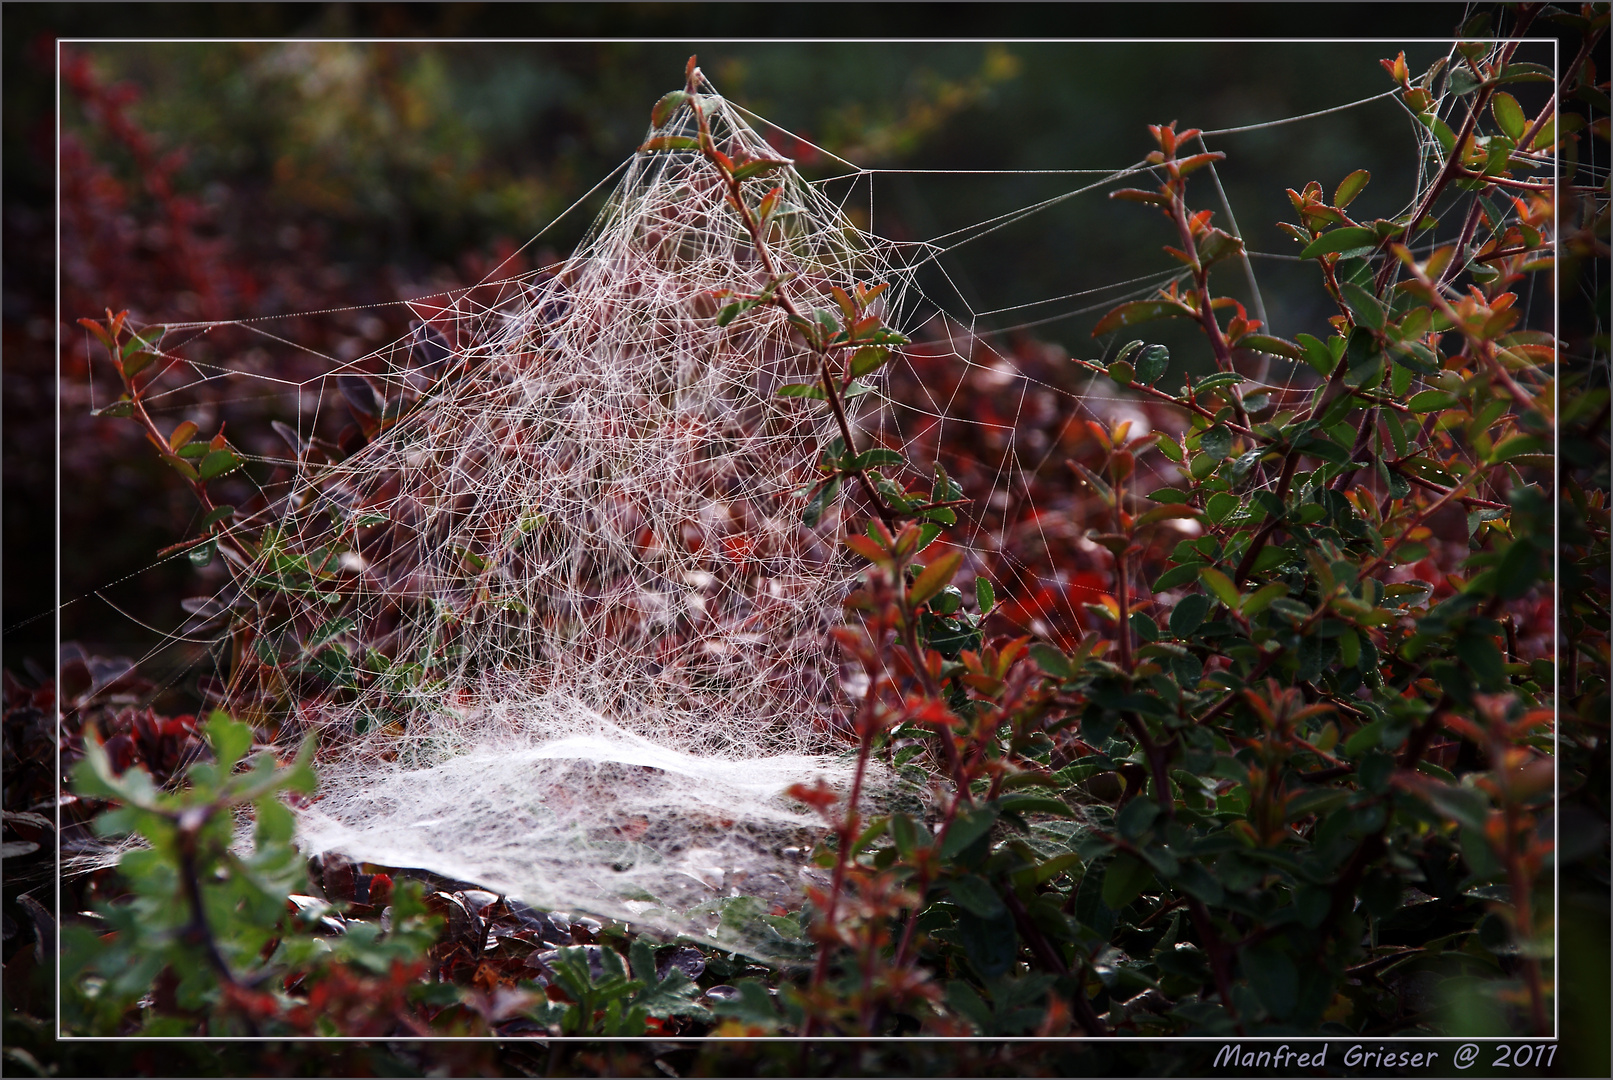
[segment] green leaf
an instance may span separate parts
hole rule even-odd
[[[816,526],[830,507],[834,504],[841,482],[840,476],[836,475],[820,487],[809,501],[802,515],[803,524],[810,528]]]
[[[1384,308],[1372,294],[1356,283],[1347,281],[1340,285],[1341,296],[1352,314],[1358,326],[1365,326],[1375,330],[1381,330],[1385,322]]]
[[[646,153],[658,151],[691,150],[697,149],[699,145],[695,138],[683,136],[659,136],[648,140],[639,147],[639,152]]]
[[[208,565],[212,560],[217,548],[217,539],[211,539],[190,549],[187,553],[189,559],[193,565],[200,567]]]
[[[881,346],[863,346],[854,352],[851,363],[851,372],[853,379],[869,373],[886,364],[890,358],[891,354],[889,349]]]
[[[851,467],[865,469],[885,465],[905,465],[905,460],[899,452],[884,447],[876,447],[860,454],[852,461]]]
[[[995,1026],[993,1013],[976,991],[966,982],[959,980],[951,980],[946,986],[945,999],[948,1006],[952,1011],[968,1020],[983,1034],[993,1031]]]
[[[744,979],[733,984],[741,995],[736,999],[717,1002],[712,1007],[712,1012],[718,1016],[734,1018],[745,1025],[757,1027],[767,1031],[776,1030],[780,1023],[780,1018],[772,996],[764,983],[754,979]]]
[[[149,366],[156,359],[156,355],[148,351],[141,350],[125,356],[122,362],[125,377],[132,378]]]
[[[1204,564],[1198,563],[1189,563],[1169,569],[1159,576],[1152,584],[1152,591],[1156,593],[1165,591],[1198,580],[1198,569]]]
[[[1055,678],[1068,679],[1075,673],[1069,658],[1060,650],[1049,644],[1038,642],[1029,646],[1030,655],[1044,673]]]
[[[995,595],[994,588],[990,580],[983,575],[978,575],[975,580],[975,588],[978,612],[982,615],[988,614],[995,605]]]
[[[1143,349],[1136,362],[1135,369],[1135,378],[1141,383],[1151,386],[1163,376],[1169,367],[1170,355],[1165,345],[1150,345]]]
[[[1067,818],[1077,817],[1076,811],[1066,803],[1059,799],[1047,796],[1027,793],[1013,793],[1001,797],[997,800],[1000,810],[1022,815],[1033,813],[1047,814]]]
[[[689,97],[687,92],[680,90],[676,90],[663,95],[652,108],[651,125],[657,128],[664,126],[678,108],[685,104]]]
[[[203,458],[197,470],[200,480],[209,480],[229,473],[240,467],[242,463],[241,459],[228,449],[213,450]]]
[[[1313,259],[1331,253],[1346,253],[1354,254],[1372,250],[1377,246],[1378,238],[1371,229],[1357,226],[1347,226],[1328,231],[1310,242],[1300,253],[1301,259]]]
[[[726,327],[740,314],[750,306],[743,302],[735,302],[724,306],[716,315],[715,322],[718,327]]]
[[[948,884],[953,901],[960,907],[984,919],[997,919],[1006,912],[1006,908],[997,892],[988,882],[974,874],[966,874],[951,880]]]
[[[1173,609],[1169,621],[1169,628],[1172,636],[1180,640],[1188,640],[1196,629],[1202,624],[1209,611],[1211,602],[1209,597],[1201,593],[1192,593],[1180,600]],[[1195,579],[1201,567],[1195,566],[1192,568]]]
[[[742,181],[758,175],[764,175],[773,171],[791,164],[788,159],[777,159],[765,158],[748,162],[736,168],[732,174],[736,181]]]
[[[1243,505],[1243,499],[1229,492],[1218,492],[1211,495],[1206,504],[1206,513],[1213,524],[1221,524]]]
[[[328,620],[319,626],[304,642],[304,651],[313,652],[339,636],[352,633],[357,627],[356,621],[347,617],[340,617]]]
[[[826,395],[821,385],[817,383],[795,383],[782,385],[775,392],[776,396],[792,398],[806,398],[816,400],[826,400]]]
[[[1515,435],[1504,440],[1495,446],[1488,458],[1488,464],[1495,465],[1528,454],[1535,454],[1547,445],[1539,436],[1527,435]]]
[[[1330,376],[1338,362],[1323,342],[1309,334],[1301,333],[1297,335],[1298,342],[1303,348],[1305,362],[1323,376]]]
[[[1499,127],[1506,136],[1516,142],[1525,133],[1528,123],[1527,117],[1515,97],[1505,92],[1496,92],[1491,101],[1492,113]]]
[[[982,978],[988,980],[995,979],[1011,970],[1017,957],[1019,944],[1013,919],[1007,912],[994,919],[984,919],[965,909],[959,909],[957,917],[959,935],[963,940],[965,952],[971,964]]]
[[[1111,310],[1099,322],[1092,332],[1094,337],[1125,327],[1161,318],[1195,318],[1195,313],[1180,301],[1168,300],[1144,300],[1124,303]]]
[[[1127,854],[1122,853],[1114,857],[1105,871],[1102,890],[1102,898],[1105,905],[1112,910],[1118,911],[1124,908],[1154,881],[1154,873],[1150,867]]]
[[[1266,609],[1275,600],[1289,593],[1288,586],[1282,582],[1272,582],[1245,596],[1241,606],[1241,612],[1246,617],[1253,617]]]
[[[1123,837],[1134,840],[1142,836],[1152,825],[1161,810],[1159,804],[1151,799],[1139,796],[1134,798],[1116,815],[1115,826],[1117,832]]]
[[[248,725],[235,721],[224,712],[215,710],[203,726],[203,730],[213,750],[220,774],[226,775],[244,755],[252,744],[252,731]]]
[[[1432,132],[1436,140],[1445,154],[1449,156],[1455,144],[1455,137],[1454,133],[1445,122],[1433,113],[1423,113],[1418,115],[1417,119]]]
[[[1482,84],[1479,78],[1464,66],[1457,66],[1451,70],[1447,86],[1449,92],[1457,96],[1464,96],[1479,88]]]
[[[1274,336],[1258,334],[1246,334],[1236,342],[1237,347],[1248,349],[1293,360],[1304,360],[1307,352],[1297,344]]]
[[[126,394],[117,400],[92,412],[93,416],[99,417],[120,418],[133,416],[133,402]]]
[[[1455,395],[1443,390],[1423,390],[1412,397],[1407,403],[1407,407],[1414,413],[1425,413],[1438,411],[1456,406],[1459,400]]]
[[[1205,377],[1192,385],[1192,389],[1197,394],[1201,394],[1224,390],[1224,388],[1235,387],[1243,381],[1243,377],[1235,372],[1218,372]]]
[[[1346,208],[1364,188],[1370,180],[1372,174],[1364,169],[1358,169],[1349,174],[1338,186],[1335,192],[1333,202],[1335,207],[1341,210]]]
[[[1201,512],[1190,506],[1182,504],[1167,504],[1150,509],[1136,518],[1133,524],[1134,531],[1161,521],[1171,519],[1197,518],[1202,516]]]
[[[948,830],[941,846],[940,855],[943,860],[951,859],[990,832],[997,819],[997,810],[992,807],[980,807],[957,814]]]
[[[1271,943],[1242,950],[1242,967],[1256,996],[1275,1020],[1282,1020],[1291,1015],[1297,1001],[1299,979],[1298,970],[1292,958]]]
[[[1200,438],[1200,450],[1214,461],[1220,461],[1229,456],[1232,447],[1233,437],[1229,429],[1223,425],[1217,424],[1204,432]]]
[[[1229,577],[1219,570],[1207,566],[1200,568],[1199,575],[1204,584],[1230,609],[1236,611],[1241,603],[1242,595]]]
[[[903,858],[911,858],[920,846],[921,831],[911,818],[904,814],[897,813],[890,816],[889,832]],[[927,829],[922,830],[924,840],[923,846],[928,846],[932,839]]]
[[[1388,720],[1381,719],[1372,722],[1363,727],[1350,736],[1344,743],[1344,752],[1347,757],[1353,758],[1364,752],[1378,746],[1389,724]]]
[[[201,528],[206,529],[220,521],[235,515],[235,507],[227,505],[220,505],[206,515],[201,522]]]
[[[1108,365],[1107,373],[1113,381],[1122,386],[1127,386],[1132,383],[1135,373],[1133,366],[1125,361],[1116,361]]]

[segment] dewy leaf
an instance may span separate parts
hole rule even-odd
[[[1236,344],[1240,348],[1249,349],[1294,360],[1301,360],[1306,358],[1306,351],[1295,343],[1271,335],[1249,334],[1238,339]]]
[[[814,383],[795,383],[781,386],[775,392],[777,396],[782,397],[807,398],[817,400],[826,400],[826,395],[821,385]]]
[[[1153,385],[1164,375],[1169,366],[1170,355],[1166,345],[1149,345],[1142,350],[1135,364],[1135,378],[1145,385]]]
[[[1217,461],[1225,459],[1230,453],[1232,445],[1232,434],[1225,426],[1217,424],[1204,432],[1200,439],[1200,450],[1212,459]]]
[[[1195,317],[1193,311],[1180,302],[1172,300],[1145,300],[1124,303],[1111,310],[1099,322],[1092,332],[1094,338],[1117,329],[1160,318]]]
[[[1169,621],[1169,628],[1173,637],[1184,641],[1190,638],[1195,630],[1201,625],[1209,610],[1211,598],[1201,593],[1193,593],[1178,601],[1173,609]],[[1189,572],[1182,579],[1191,580],[1197,576],[1198,567],[1186,566],[1177,569]]]
[[[696,139],[684,136],[660,136],[648,140],[639,147],[639,152],[644,153],[658,151],[681,150],[690,150],[697,149],[699,144]]]
[[[1418,115],[1417,119],[1432,132],[1446,155],[1450,154],[1455,144],[1455,134],[1444,121],[1432,113],[1423,113]]]
[[[210,452],[202,461],[197,470],[200,479],[207,480],[232,472],[242,464],[241,459],[229,450],[216,450]]]

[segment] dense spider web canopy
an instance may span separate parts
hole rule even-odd
[[[275,522],[288,550],[346,547],[343,610],[333,621],[318,590],[285,613],[285,626],[361,633],[384,676],[350,700],[326,704],[310,719],[354,733],[325,771],[324,795],[304,817],[307,843],[385,864],[420,865],[506,889],[533,903],[624,913],[621,902],[685,905],[692,887],[788,894],[797,885],[772,865],[784,846],[800,847],[809,818],[780,800],[788,783],[842,771],[831,756],[840,691],[823,641],[850,580],[831,514],[809,527],[801,514],[828,433],[828,411],[776,394],[781,385],[815,378],[814,359],[776,306],[760,305],[724,326],[714,317],[726,294],[757,294],[768,279],[718,176],[698,153],[637,154],[580,248],[549,276],[507,282],[493,305],[449,307],[389,353],[382,378],[348,393],[417,401],[355,455],[302,474]],[[877,241],[848,228],[836,206],[790,172],[745,181],[757,200],[779,187],[770,243],[793,294],[830,305],[830,285],[891,281],[881,305],[900,306],[900,277]],[[736,160],[774,154],[719,96],[699,98],[719,146]],[[692,121],[688,105],[668,125]]]

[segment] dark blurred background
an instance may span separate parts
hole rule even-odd
[[[1415,72],[1444,50],[1408,40],[1451,33],[1462,5],[1411,5],[1366,14],[1354,6],[837,5],[7,5],[5,25],[5,662],[48,665],[56,644],[52,611],[56,420],[55,224],[57,87],[61,107],[61,636],[95,652],[141,656],[180,616],[178,599],[210,588],[185,558],[158,563],[154,552],[184,536],[193,507],[130,423],[88,417],[110,388],[104,357],[92,361],[76,319],[112,307],[144,320],[249,318],[384,303],[475,280],[546,226],[634,150],[656,97],[679,84],[691,51],[726,96],[838,156],[877,169],[1117,169],[1143,157],[1151,121],[1214,129],[1263,123],[1358,100],[1390,88],[1377,60],[1405,48]],[[952,251],[922,282],[937,303],[958,318],[1169,270],[1164,222],[1097,190]],[[1358,166],[1375,175],[1356,207],[1371,216],[1402,212],[1415,187],[1412,122],[1388,99],[1326,117],[1209,140],[1230,155],[1219,178],[1253,252],[1292,254],[1273,222],[1292,214],[1282,190],[1317,178],[1329,189]],[[860,223],[894,239],[926,239],[1077,188],[1082,176],[950,176],[892,173],[861,180],[849,203],[873,209]],[[1309,36],[1368,32],[1383,43],[1186,42],[842,43],[708,42],[711,36],[898,36],[924,31],[993,38],[1035,35]],[[172,408],[204,425],[228,415],[237,445],[275,452],[267,421],[295,411],[296,398],[226,379],[173,399]],[[978,328],[1037,338],[1081,357],[1102,354],[1089,330],[1117,294],[982,317]],[[330,356],[352,357],[402,331],[407,312],[376,308],[275,323],[275,333]],[[1255,259],[1272,332],[1288,335],[1316,324],[1314,267]],[[309,378],[321,362],[250,335],[218,333],[198,345],[202,359],[264,374]],[[597,197],[550,227],[521,265],[567,253],[597,208]],[[58,85],[56,38],[325,37],[348,41],[63,43]],[[439,43],[350,39],[528,35],[546,37],[626,36],[657,40]],[[1164,322],[1149,329],[1189,367],[1209,360],[1193,331]],[[793,145],[808,177],[845,171],[830,157]],[[1240,271],[1226,270],[1219,287],[1250,303]],[[1201,183],[1196,204],[1220,207],[1211,184]]]

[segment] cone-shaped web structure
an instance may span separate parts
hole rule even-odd
[[[345,539],[355,595],[334,619],[313,594],[289,621],[360,632],[371,677],[357,699],[324,708],[322,723],[340,725],[342,750],[323,767],[320,797],[300,815],[306,845],[382,864],[423,868],[509,892],[536,906],[579,909],[704,935],[713,927],[689,909],[725,895],[791,898],[815,820],[781,796],[790,782],[842,777],[834,752],[840,690],[824,642],[850,580],[830,515],[810,529],[801,518],[822,449],[835,435],[826,406],[775,395],[782,384],[815,380],[817,362],[776,305],[760,305],[719,327],[720,294],[758,294],[767,283],[757,252],[714,167],[695,151],[637,153],[584,242],[559,271],[491,309],[454,309],[396,349],[391,378],[425,397],[366,447],[290,496],[279,534],[302,550]],[[888,281],[882,313],[894,322],[904,292],[879,242],[853,229],[836,206],[787,167],[743,182],[750,205],[781,188],[766,239],[798,307],[833,307],[829,287]],[[718,147],[735,159],[777,155],[718,95],[698,97]],[[693,112],[686,103],[657,134],[693,133]]]

